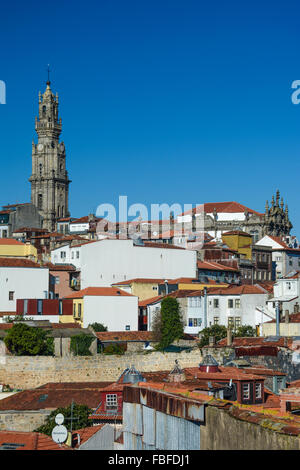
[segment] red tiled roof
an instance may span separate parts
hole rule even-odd
[[[75,266],[71,264],[72,265],[66,265],[68,264],[63,265],[48,263],[46,263],[42,266],[49,268],[49,271],[76,271],[76,267]]]
[[[197,261],[197,265],[198,269],[202,270],[219,271],[230,271],[237,272],[240,271],[236,268],[231,267],[223,265],[222,264],[210,261]]]
[[[85,216],[80,218],[72,220],[70,223],[70,225],[72,224],[76,224],[87,223],[91,220],[89,220],[89,216]],[[93,216],[92,220],[90,221],[95,222],[94,221],[98,222],[104,219],[102,218],[101,218]]]
[[[0,267],[11,267],[38,268],[42,267],[40,265],[28,259],[18,258],[10,258],[0,257]]]
[[[266,294],[266,293],[262,287],[256,285],[252,285],[244,284],[246,285],[235,286],[231,286],[224,288],[220,287],[220,288],[215,287],[211,288],[208,288],[208,294],[215,295],[235,295],[256,294]]]
[[[228,202],[206,203],[202,205],[198,206],[192,210],[185,212],[180,215],[186,215],[192,213],[199,213],[203,210],[206,214],[213,213],[215,209],[219,213],[244,213],[246,209],[247,212],[260,216],[264,215],[263,214],[253,210],[241,204],[234,201]]]
[[[100,391],[110,383],[108,382],[99,382],[99,384],[95,383],[80,383],[82,384],[71,383],[69,387],[63,386],[66,384],[57,383],[52,385],[48,384],[35,389],[25,390],[0,400],[0,410],[29,410],[52,409],[69,406],[73,399],[75,403],[85,405],[93,409],[97,408],[101,400]]]
[[[237,235],[244,236],[252,238],[252,237],[249,233],[239,230],[235,230],[233,231],[224,232],[223,231],[222,236],[225,235]]]
[[[53,441],[52,438],[44,434],[35,432],[8,431],[0,431],[0,447],[5,443],[14,444],[20,444],[21,446],[16,448],[16,450],[70,450],[72,449],[64,445],[60,446]]]
[[[78,433],[80,436],[80,445],[81,445],[87,441],[95,434],[100,430],[102,429],[105,424],[106,423],[102,423],[102,424],[97,425],[83,428],[75,430],[73,433],[73,435],[77,435]],[[76,447],[79,447],[77,444]]]
[[[25,244],[13,238],[0,238],[0,245],[19,245],[24,246]]]
[[[235,337],[232,343],[232,347],[245,347],[262,346],[289,347],[292,345],[293,339],[289,338],[280,337],[279,339],[275,339],[271,341],[266,337]],[[228,339],[224,338],[217,343],[217,345],[222,347],[227,345],[227,340]]]
[[[146,307],[146,306],[156,302],[157,301],[163,298],[161,297],[163,296],[157,296],[150,298],[142,300],[143,301],[139,301],[138,306],[141,307]]]
[[[132,295],[120,289],[118,289],[114,287],[89,287],[82,290],[73,293],[63,298],[82,298],[85,296],[131,296],[132,298]]]
[[[136,279],[125,280],[127,281],[122,281],[112,284],[112,286],[125,285],[129,285],[133,283],[141,283],[158,284],[164,281],[162,280],[164,279],[148,278],[134,278]]]
[[[98,339],[103,342],[106,341],[151,341],[152,337],[152,332],[150,331],[126,331],[114,332],[110,332],[106,331],[108,332],[97,332],[95,333]]]
[[[148,241],[144,241],[142,246],[140,247],[144,247],[159,248],[170,249],[185,250],[185,248],[169,244],[165,243],[159,243]],[[141,245],[135,245],[135,247],[139,247]]]

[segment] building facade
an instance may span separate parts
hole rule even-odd
[[[38,137],[38,144],[32,143],[32,174],[29,180],[31,184],[31,201],[37,208],[43,219],[43,228],[47,228],[50,232],[54,230],[57,219],[69,216],[68,204],[69,184],[70,182],[66,168],[66,154],[64,142],[59,142],[62,129],[62,122],[58,115],[58,94],[54,95],[51,90],[49,80],[44,94],[39,93],[39,114],[36,118],[35,127]]]

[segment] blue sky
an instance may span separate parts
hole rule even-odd
[[[43,2],[34,1],[12,1],[1,6],[0,53],[0,78],[7,84],[7,105],[0,105],[0,151],[2,166],[0,204],[30,201],[31,141],[35,137],[34,118],[37,113],[38,91],[45,89],[47,63],[51,68],[51,87],[60,97],[60,112],[63,122],[63,138],[67,152],[67,166],[72,183],[70,189],[70,207],[72,216],[79,217],[95,211],[100,203],[116,204],[120,195],[128,195],[128,203],[197,203],[235,200],[255,210],[264,211],[265,203],[278,188],[288,203],[294,230],[300,237],[299,203],[300,107],[291,103],[291,83],[300,78],[299,44],[300,36],[300,8],[296,1],[274,2],[261,1],[241,2],[227,1],[203,2],[199,0],[152,0],[64,1]]]

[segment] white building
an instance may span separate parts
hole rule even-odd
[[[275,273],[277,278],[286,276],[289,272],[300,270],[300,250],[297,243],[295,245],[295,240],[290,243],[288,242],[295,237],[287,237],[284,239],[277,237],[266,235],[255,244],[257,245],[270,246],[272,249],[272,257],[273,269]]]
[[[134,244],[132,240],[102,240],[86,244],[81,247],[81,284],[82,288],[93,286],[110,286],[115,283],[130,279],[140,278],[155,279],[173,279],[183,277],[196,278],[196,251],[186,250],[170,245],[163,245],[156,243],[148,244],[148,246],[139,246]]]
[[[0,312],[3,313],[16,312],[16,300],[25,298],[40,299],[48,298],[49,282],[49,268],[41,267],[31,260],[14,258],[0,258]]]
[[[93,242],[84,242],[80,243],[74,245],[66,244],[59,247],[51,251],[51,262],[54,264],[64,264],[69,265],[71,264],[75,266],[77,270],[81,270],[81,248],[84,244]]]
[[[245,325],[249,325],[254,328],[262,323],[271,320],[275,316],[271,313],[262,313],[262,309],[266,308],[266,304],[269,295],[267,291],[260,286],[246,285],[212,289],[205,298],[203,290],[199,291],[191,291],[179,290],[169,295],[171,297],[175,297],[179,303],[182,316],[184,323],[184,332],[188,334],[197,334],[206,327],[217,324],[236,329],[240,326]],[[155,298],[139,302],[140,314],[147,314],[147,329],[151,330],[154,317],[160,311],[162,298]]]
[[[273,318],[276,318],[276,303],[278,302],[282,316],[288,313],[289,315],[300,311],[299,307],[300,283],[300,273],[294,272],[284,278],[277,279],[273,289],[274,291],[274,296],[268,300],[267,305],[267,310],[272,313]]]
[[[215,324],[225,325],[226,327],[231,326],[234,330],[243,325],[249,325],[254,328],[260,325],[262,321],[268,321],[273,318],[267,315],[262,315],[261,311],[266,305],[269,295],[267,291],[260,286],[256,285],[240,285],[221,289],[217,289],[208,294],[208,303],[207,307],[208,315],[208,326]]]
[[[96,322],[101,323],[107,327],[109,331],[138,331],[138,297],[129,294],[123,291],[113,287],[89,287],[66,297],[73,299],[73,310],[74,318],[81,321],[84,328],[91,324]]]

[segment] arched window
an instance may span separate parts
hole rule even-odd
[[[57,216],[60,217],[60,206],[58,206],[57,211]]]
[[[45,104],[42,108],[42,113],[44,117],[46,114],[46,107]]]
[[[42,175],[42,165],[40,162],[39,167],[39,172],[41,178]]]

